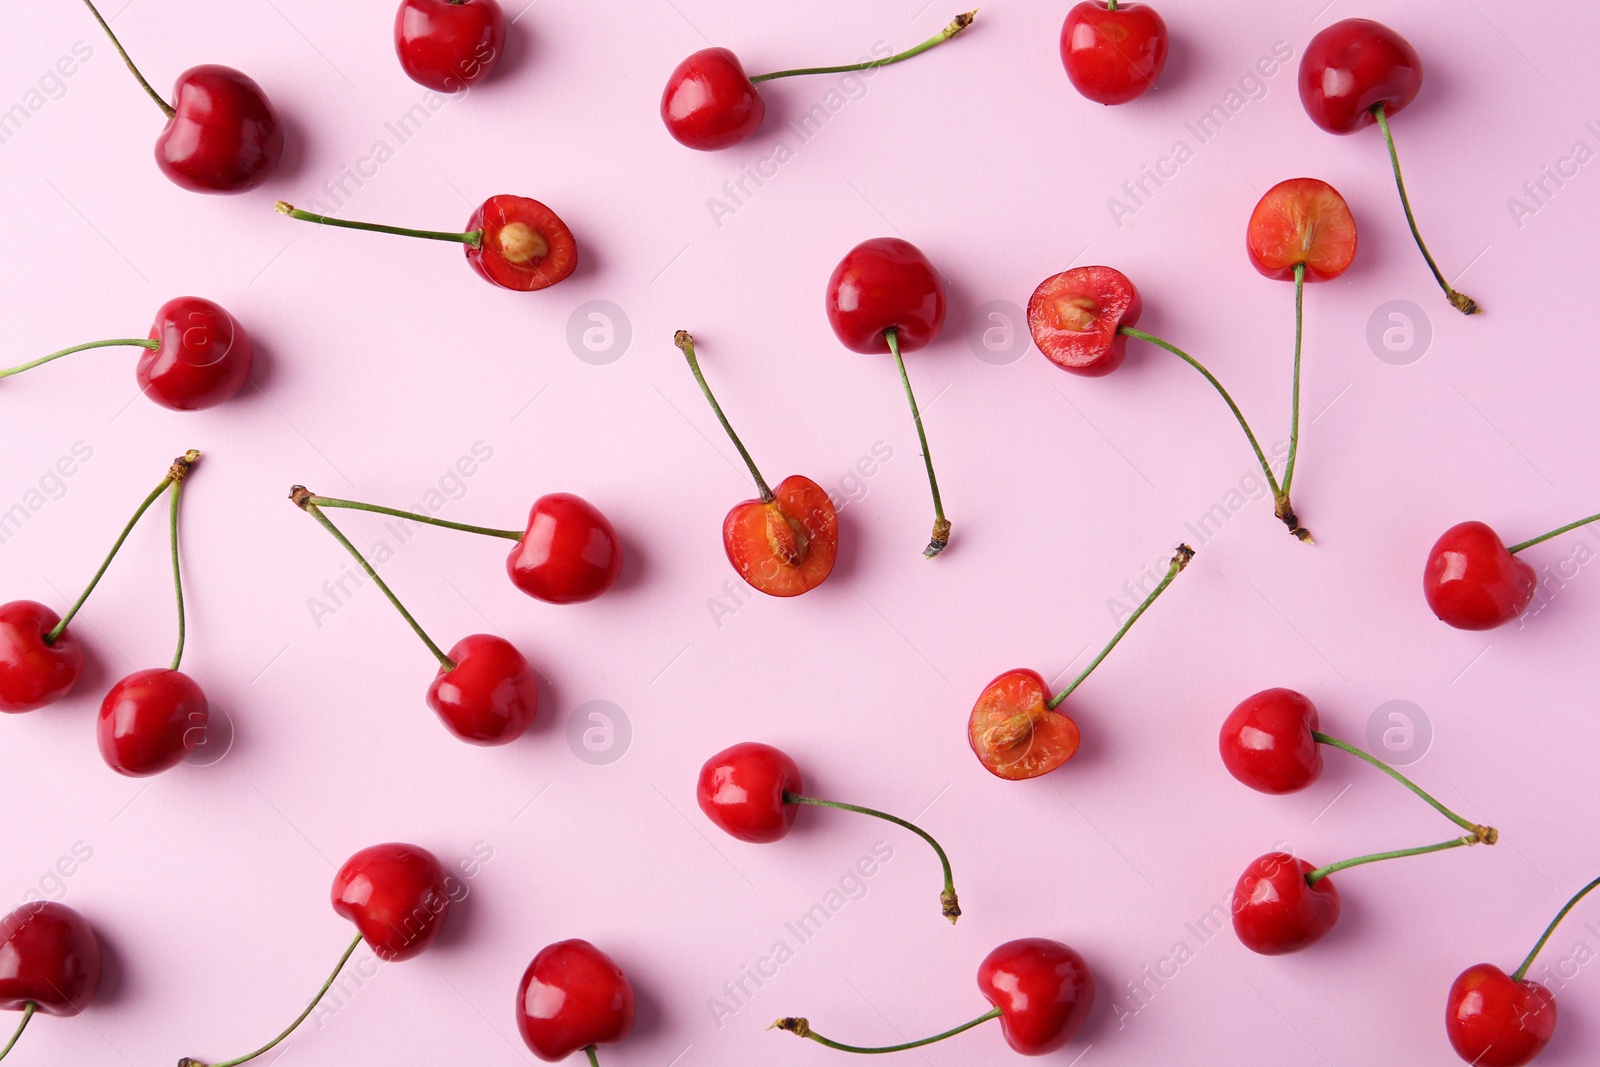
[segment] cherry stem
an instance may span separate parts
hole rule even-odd
[[[1345,869],[1374,862],[1430,853],[1479,843],[1484,840],[1475,833],[1431,845],[1371,854],[1341,861],[1316,869],[1305,876],[1307,884],[1313,886],[1323,878]]]
[[[69,347],[24,364],[0,371],[0,379],[27,371],[67,355],[86,350],[107,347],[136,346],[154,350],[161,346],[161,342],[147,339],[114,339],[87,343]]]
[[[1589,883],[1568,901],[1546,928],[1523,962],[1511,976],[1512,981],[1521,982],[1537,956],[1552,935],[1559,924],[1574,907],[1591,891],[1600,885],[1600,877]]]
[[[1117,645],[1142,615],[1166,589],[1194,556],[1195,552],[1189,545],[1180,543],[1170,562],[1167,573],[1141,604],[1137,607],[1107,644],[1089,665],[1061,692],[1046,702],[1046,707],[1051,710],[1055,709],[1084,682]]]
[[[682,351],[699,386],[722,426],[743,459],[756,485],[762,503],[769,503],[775,499],[774,495],[716,399],[702,372],[695,351],[693,337],[686,331],[680,330],[675,333],[674,344]]]
[[[318,507],[315,496],[303,486],[296,485],[291,488],[290,498],[296,505],[309,514],[331,534],[352,555],[439,662],[446,672],[453,671],[457,666],[429,636],[364,556]]]
[[[22,1019],[10,1039],[0,1051],[0,1060],[4,1059],[18,1042],[38,1008],[37,1002],[31,1001],[25,1002]]]
[[[893,1053],[918,1048],[947,1039],[1001,1016],[1001,1009],[995,1008],[981,1016],[931,1037],[886,1047],[865,1047],[843,1044],[824,1037],[812,1031],[806,1018],[787,1017],[778,1020],[768,1029],[781,1029],[838,1051],[860,1054],[878,1054]]]
[[[42,638],[46,645],[53,645],[86,602],[118,553],[125,541],[144,514],[163,493],[174,483],[183,479],[201,455],[197,450],[190,450],[185,455],[174,460],[166,477],[141,503],[120,533],[109,552],[84,591],[62,619]]]
[[[365,511],[399,518],[448,529],[521,542],[524,534],[518,531],[476,526],[444,520],[412,512],[361,502],[317,496],[311,496],[308,502],[317,506]]]
[[[1299,262],[1294,267],[1295,293],[1295,334],[1290,441],[1282,486],[1286,498],[1289,494],[1296,465],[1300,417],[1303,318],[1303,302],[1306,264]]]
[[[180,504],[184,479],[173,480],[170,490],[169,533],[176,604],[178,637],[176,649],[171,664],[171,670],[178,671],[182,659],[186,637],[186,620],[180,560],[179,519]]]
[[[1482,309],[1471,297],[1454,289],[1445,278],[1425,244],[1416,223],[1403,180],[1397,152],[1385,111],[1384,104],[1380,102],[1371,108],[1386,141],[1396,184],[1410,231],[1429,268],[1453,307],[1467,315],[1481,313]]]
[[[922,418],[900,350],[897,332],[893,327],[884,331],[884,337],[894,357],[919,438],[926,468],[935,511],[935,519],[930,541],[924,552],[925,558],[933,559],[948,546],[952,524],[946,519]]]
[[[347,948],[324,984],[304,1010],[284,1031],[260,1048],[248,1054],[210,1067],[235,1067],[255,1059],[273,1049],[291,1035],[310,1015],[330,989],[345,965],[363,940],[363,936],[358,934]],[[178,1067],[209,1067],[200,1061],[188,1057],[179,1062]]]
[[[1549,532],[1516,545],[1508,550],[1513,555],[1523,550],[1591,523],[1600,520],[1600,513],[1567,524]]]
[[[847,811],[869,816],[889,822],[908,830],[921,838],[933,848],[943,868],[944,887],[940,897],[943,915],[954,925],[961,914],[956,892],[954,888],[951,866],[946,853],[939,843],[928,833],[910,821],[878,810],[841,802],[824,800],[786,791],[783,796],[786,804],[808,805]]]
[[[599,1061],[596,1046],[592,1045],[584,1047],[585,1052],[591,1067],[599,1067]]]
[[[86,5],[109,38],[126,65],[141,86],[162,111],[169,120],[176,116],[176,111],[148,82],[123,47],[108,23],[99,12],[92,0],[85,0]]]
[[[971,25],[977,12],[974,10],[957,16],[943,29],[931,38],[905,51],[885,58],[846,65],[791,69],[753,76],[749,80],[754,83],[795,76],[853,72],[881,67],[909,59],[933,48],[954,37]]]
[[[1385,762],[1353,745],[1327,734],[1313,730],[1312,737],[1319,743],[1331,746],[1363,760],[1382,771],[1401,784],[1459,827],[1477,835],[1482,842],[1493,845],[1498,841],[1498,832],[1495,828],[1474,823],[1451,810],[1399,771]]]
[[[432,240],[460,243],[476,248],[481,246],[483,230],[464,232],[434,231],[396,227],[379,224],[346,220],[303,211],[284,201],[279,201],[274,205],[277,212],[294,219],[330,226],[390,234]]]

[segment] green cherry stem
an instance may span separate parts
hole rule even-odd
[[[962,1033],[993,1019],[999,1018],[1002,1013],[1000,1008],[995,1008],[983,1015],[946,1031],[927,1038],[885,1047],[865,1047],[849,1045],[834,1041],[812,1031],[806,1018],[787,1017],[777,1020],[769,1029],[783,1030],[835,1050],[859,1054],[880,1054],[900,1052],[925,1046]]]
[[[518,531],[477,526],[454,522],[416,513],[363,502],[317,496],[308,497],[308,503],[321,507],[364,511],[403,519],[447,529],[520,542],[524,534]]]
[[[1316,869],[1305,876],[1308,885],[1314,885],[1322,879],[1336,872],[1360,865],[1387,860],[1425,854],[1479,843],[1483,840],[1474,833],[1466,836],[1453,838],[1436,844],[1370,854],[1345,860]]]
[[[170,488],[169,531],[174,588],[175,592],[178,636],[176,648],[171,664],[171,670],[177,671],[181,663],[186,639],[186,621],[180,557],[179,518],[182,490],[186,478],[174,479]]]
[[[1498,841],[1498,831],[1493,827],[1477,824],[1454,812],[1392,766],[1357,747],[1325,733],[1313,729],[1312,736],[1318,742],[1351,754],[1379,769],[1419,797],[1441,814],[1461,828],[1477,835],[1481,842],[1492,845]]]
[[[1556,529],[1511,547],[1508,551],[1513,555],[1526,549],[1596,521],[1600,519],[1600,513],[1567,524]]]
[[[784,802],[788,804],[815,806],[853,812],[883,820],[908,830],[923,839],[936,853],[943,870],[944,887],[940,897],[943,915],[954,925],[961,913],[956,892],[954,888],[952,870],[948,857],[941,845],[928,833],[910,821],[878,810],[846,803],[815,798],[785,791]]]
[[[279,201],[274,205],[277,212],[294,219],[323,225],[463,244],[476,248],[481,246],[483,230],[464,232],[434,231],[397,227],[380,224],[352,221],[303,211],[284,201]]]
[[[311,1014],[330,989],[346,964],[363,940],[359,933],[348,946],[324,984],[304,1010],[284,1031],[260,1048],[246,1055],[220,1063],[212,1065],[187,1057],[179,1061],[178,1067],[235,1067],[253,1060],[270,1051],[290,1036]]]
[[[4,1059],[15,1046],[38,1009],[38,1005],[32,1001],[27,1001],[24,1007],[23,1014],[20,1022],[10,1039],[0,1051],[0,1060]]]
[[[1600,877],[1589,883],[1570,899],[1549,924],[1531,950],[1511,977],[1514,982],[1522,981],[1539,953],[1552,935],[1559,924],[1574,907],[1591,891],[1600,885]]]
[[[1385,138],[1396,184],[1410,231],[1430,270],[1452,306],[1466,315],[1481,313],[1482,309],[1471,297],[1454,289],[1443,275],[1424,242],[1417,225],[1404,184],[1397,152],[1383,104],[1379,102],[1370,109]]]
[[[931,49],[954,37],[971,25],[977,12],[975,10],[957,16],[943,29],[931,38],[903,52],[880,59],[845,65],[791,69],[753,76],[749,80],[755,83],[796,76],[852,72],[876,68],[904,61]]]
[[[310,515],[332,535],[357,561],[446,671],[453,671],[457,666],[431,638],[406,608],[365,557],[332,522],[315,502],[317,498],[303,486],[291,486],[290,500]]]
[[[123,47],[108,23],[103,17],[91,0],[85,0],[86,5],[102,28],[130,71],[144,90],[158,106],[169,120],[176,116],[176,111],[151,85],[142,74]]]
[[[174,460],[165,478],[141,503],[120,533],[109,552],[83,592],[61,620],[43,638],[46,645],[53,645],[86,602],[111,564],[135,526],[152,505],[170,486],[186,477],[192,467],[201,458],[201,453],[191,449],[185,455]]]
[[[1300,412],[1303,320],[1303,303],[1306,265],[1302,262],[1296,264],[1294,273],[1295,287],[1295,332],[1290,440],[1282,486],[1286,499],[1290,491],[1296,464],[1299,434]]]
[[[585,1046],[584,1051],[591,1067],[599,1067],[599,1060],[597,1052],[597,1048],[595,1045]]]
[[[756,485],[762,503],[770,503],[775,499],[774,495],[716,399],[703,374],[696,355],[693,338],[687,331],[680,330],[675,333],[674,343],[682,352],[702,392],[728,436],[744,461]]]
[[[911,410],[921,446],[935,511],[935,519],[930,541],[924,552],[925,558],[933,559],[948,546],[952,525],[945,516],[940,493],[922,418],[903,359],[896,330],[892,328],[884,331],[884,337],[895,360],[907,400]]]
[[[1180,544],[1170,562],[1167,573],[1141,604],[1137,607],[1107,644],[1089,665],[1062,691],[1046,702],[1046,707],[1051,710],[1056,709],[1077,688],[1081,685],[1109,654],[1143,614],[1165,590],[1196,554],[1188,544]]]
[[[60,350],[29,362],[0,371],[0,378],[16,375],[48,363],[67,355],[86,350],[99,348],[135,346],[153,350],[161,347],[161,342],[147,339],[130,339],[124,338],[84,343]]]

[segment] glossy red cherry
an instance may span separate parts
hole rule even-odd
[[[454,668],[441,667],[428,690],[428,703],[452,733],[470,743],[487,746],[505,745],[521,736],[534,721],[538,705],[537,677],[528,661],[512,644],[497,636],[477,634],[462,639],[448,652]]]
[[[1237,882],[1232,899],[1233,926],[1241,943],[1254,952],[1265,955],[1280,955],[1300,951],[1319,941],[1337,923],[1340,907],[1339,896],[1329,876],[1319,879],[1314,886],[1307,883],[1307,876],[1315,870],[1311,865],[1284,852],[1272,852],[1259,857],[1248,866]]]
[[[612,588],[623,567],[623,548],[608,518],[581,497],[563,492],[541,496],[532,506],[525,533],[507,559],[507,571],[514,585],[530,596],[550,603],[567,604],[591,600]]]
[[[1527,979],[1516,980],[1494,965],[1483,963],[1466,969],[1456,978],[1449,991],[1445,1018],[1447,1035],[1454,1050],[1463,1060],[1481,1067],[1521,1067],[1541,1054],[1553,1034],[1558,1017],[1555,997],[1547,987]]]
[[[1316,706],[1304,695],[1287,688],[1271,688],[1244,699],[1227,717],[1222,727],[1219,742],[1222,759],[1229,772],[1241,782],[1263,793],[1285,795],[1304,789],[1319,777],[1324,767],[1320,747],[1312,732],[1320,729]]]
[[[1327,281],[1339,277],[1351,264],[1357,248],[1357,226],[1344,199],[1331,185],[1318,179],[1300,178],[1285,180],[1270,188],[1254,208],[1247,228],[1247,247],[1252,264],[1266,277],[1281,280],[1294,280],[1296,265],[1304,264],[1306,281]]]
[[[401,66],[412,80],[440,92],[454,92],[477,84],[491,73],[502,55],[506,34],[506,20],[499,0],[402,0],[395,19],[394,43]]]
[[[983,766],[996,776],[1009,780],[1031,779],[1053,771],[1075,755],[1081,742],[1080,730],[1072,718],[1047,706],[1052,696],[1042,676],[1030,669],[1013,669],[989,682],[969,715],[968,742]]]
[[[38,1013],[59,1017],[75,1017],[93,1001],[98,990],[102,974],[102,958],[99,944],[90,926],[77,911],[56,902],[38,901],[22,905],[0,920],[0,1011],[26,1011],[31,1003]]]
[[[1027,938],[1008,942],[994,949],[981,963],[976,980],[982,995],[1001,1011],[1000,1019],[1004,1037],[1013,1050],[1024,1055],[1042,1055],[1061,1049],[1078,1033],[1092,1008],[1095,994],[1094,980],[1082,956],[1064,944],[1041,938]]]
[[[427,849],[404,843],[386,843],[363,849],[351,856],[335,875],[331,896],[334,910],[354,923],[363,938],[383,962],[410,960],[430,946],[441,931],[451,903],[448,877],[440,861]]]
[[[1302,57],[1298,79],[1300,99],[1308,115],[1322,130],[1347,135],[1376,122],[1372,109],[1381,103],[1389,117],[1409,104],[1421,88],[1423,73],[1420,56],[1400,34],[1375,21],[1353,17],[1330,25],[1312,38]]]
[[[747,500],[732,508],[723,522],[723,538],[726,555],[742,579],[757,590],[775,597],[794,597],[815,588],[830,575],[837,555],[838,529],[836,511],[826,491],[809,479],[795,474],[778,484],[771,501]]]
[[[271,177],[283,153],[284,136],[277,114],[260,86],[245,74],[226,66],[207,64],[191,68],[179,76],[173,92],[173,115],[155,144],[156,164],[171,181],[187,190],[206,193],[241,193],[258,187]]]
[[[1101,0],[1085,0],[1070,9],[1061,31],[1060,48],[1062,61],[1071,82],[1084,97],[1102,104],[1113,105],[1130,102],[1155,86],[1167,59],[1168,35],[1164,21],[1154,9],[1141,3],[1119,3],[1112,6]]]
[[[700,808],[716,826],[738,839],[754,843],[771,843],[787,835],[795,820],[797,805],[786,802],[787,795],[804,793],[798,766],[787,754],[771,746],[751,741],[734,745],[716,754],[703,765],[697,785],[697,798]]]
[[[746,74],[737,56],[727,48],[713,47],[694,52],[674,69],[661,98],[660,114],[669,132],[679,143],[696,150],[712,151],[730,147],[747,139],[760,127],[765,115],[765,104],[756,86]]]
[[[178,670],[137,671],[118,682],[103,700],[97,720],[97,738],[101,754],[110,768],[130,777],[150,777],[179,765],[191,749],[204,742],[210,708],[204,693],[192,679]]]
[[[80,676],[83,663],[83,651],[70,630],[65,630],[51,643],[44,639],[60,623],[60,617],[51,609],[34,601],[14,601],[0,605],[0,713],[22,713],[37,710],[54,703],[70,692]]]
[[[467,225],[467,231],[482,231],[480,243],[465,246],[468,262],[481,277],[502,288],[524,292],[544,289],[569,277],[578,265],[577,245],[570,229],[552,210],[537,200],[508,194],[490,197],[472,215]]]
[[[890,351],[884,333],[894,329],[902,353],[924,348],[938,336],[945,317],[946,301],[943,281],[924,254],[909,242],[896,238],[878,238],[862,242],[852,249],[836,267],[828,283],[826,306],[830,323],[838,339],[854,352],[883,353]]]
[[[154,401],[172,410],[191,411],[213,407],[235,396],[248,381],[253,363],[253,348],[248,335],[232,315],[214,302],[196,297],[180,297],[161,305],[149,337],[161,347],[145,350],[138,361],[137,378],[142,391]]]
[[[1425,599],[1436,616],[1453,627],[1466,630],[1488,630],[1510,622],[1525,611],[1538,587],[1538,577],[1533,567],[1512,554],[1492,528],[1482,522],[1470,521],[1451,526],[1435,543],[1429,553],[1423,579]]]
[[[635,993],[624,972],[605,954],[586,940],[570,939],[546,947],[537,954],[522,977],[517,994],[517,1022],[524,1041],[535,1055],[548,1062],[561,1061],[579,1050],[624,1041],[633,1029],[636,1010]]]
[[[1035,345],[1052,362],[1063,369],[1090,378],[1112,373],[1125,359],[1127,337],[1119,332],[1120,327],[1136,325],[1143,307],[1138,291],[1128,278],[1119,271],[1102,265],[1068,269],[1043,281],[1031,296],[1027,311],[1029,327]]]

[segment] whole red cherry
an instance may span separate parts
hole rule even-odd
[[[1125,358],[1127,337],[1119,332],[1121,326],[1135,326],[1143,309],[1140,294],[1128,278],[1119,271],[1102,265],[1068,269],[1041,282],[1030,299],[1027,311],[1030,332],[1035,345],[1053,363],[1067,371],[1089,377],[1105,376],[1118,368]]]
[[[454,92],[470,87],[488,77],[498,63],[504,48],[507,23],[499,0],[402,0],[394,24],[394,44],[402,68],[413,81],[441,92]]]
[[[1424,73],[1418,53],[1403,37],[1376,21],[1354,18],[1336,22],[1313,36],[1301,59],[1298,80],[1300,98],[1307,113],[1322,130],[1347,135],[1376,122],[1373,108],[1382,103],[1387,117],[1408,106],[1420,90]]]
[[[155,145],[156,163],[167,177],[182,188],[203,193],[241,193],[263,185],[276,168],[283,152],[284,136],[276,112],[259,85],[243,73],[225,66],[209,64],[190,68],[177,78],[168,123]]]
[[[720,150],[744,141],[760,127],[765,115],[764,101],[735,54],[726,48],[715,47],[696,51],[674,69],[663,92],[660,105],[661,116],[671,136],[684,146],[703,151]]]
[[[787,836],[796,816],[797,806],[786,801],[787,795],[804,793],[798,766],[786,753],[766,744],[746,742],[734,745],[711,757],[702,767],[697,786],[697,798],[700,808],[715,825],[738,839],[754,843],[769,843]]]
[[[1001,1011],[1000,1020],[1004,1037],[1013,1050],[1024,1055],[1042,1055],[1061,1049],[1078,1033],[1092,1008],[1095,992],[1094,979],[1081,955],[1065,944],[1041,938],[1025,938],[1004,943],[985,957],[976,976],[981,994]]]
[[[538,681],[528,660],[511,644],[499,636],[475,634],[458,641],[447,654],[456,666],[452,669],[440,668],[428,691],[428,703],[452,733],[470,743],[487,746],[504,745],[519,738],[532,724],[538,711]]]
[[[828,282],[826,304],[829,321],[837,337],[850,350],[865,353],[889,352],[884,332],[894,329],[901,352],[913,351],[931,343],[939,334],[947,308],[943,281],[924,254],[909,242],[896,238],[876,238],[859,243],[838,264]]]
[[[217,405],[235,396],[249,379],[253,363],[253,347],[247,334],[234,317],[214,302],[196,297],[180,297],[166,302],[158,311],[149,339],[161,343],[159,348],[145,350],[139,358],[136,374],[141,390],[154,401],[172,410],[196,411]]]
[[[430,852],[418,846],[401,843],[386,843],[363,849],[351,856],[336,874],[331,892],[333,910],[352,921],[381,961],[396,962],[413,958],[430,946],[440,932],[451,903],[448,878],[440,861]]]
[[[65,630],[52,643],[44,639],[60,623],[60,617],[51,609],[34,601],[14,601],[0,605],[0,713],[22,713],[37,710],[54,703],[70,692],[80,676],[83,663],[83,651],[70,630]]]
[[[1319,729],[1318,711],[1309,698],[1288,688],[1271,688],[1244,699],[1227,717],[1222,727],[1219,742],[1222,759],[1229,772],[1241,782],[1261,792],[1281,795],[1303,790],[1319,777],[1323,767],[1320,746],[1312,732]]]
[[[1315,870],[1310,864],[1284,852],[1272,852],[1259,857],[1248,866],[1237,882],[1232,899],[1232,922],[1239,941],[1252,951],[1265,955],[1280,955],[1300,951],[1319,941],[1336,924],[1340,909],[1339,897],[1330,877],[1323,877],[1311,886],[1306,877]]]
[[[97,722],[98,747],[107,765],[125,776],[149,777],[177,766],[193,748],[203,743],[209,719],[209,703],[199,686],[181,671],[162,669],[135,672],[120,680],[103,699]]]
[[[1525,611],[1538,587],[1538,577],[1533,567],[1512,554],[1492,528],[1482,522],[1470,521],[1451,526],[1434,544],[1428,555],[1423,578],[1424,593],[1428,604],[1436,616],[1453,627],[1466,630],[1488,630],[1512,621]]]
[[[21,905],[0,920],[0,1011],[25,1011],[31,1003],[37,1012],[58,1017],[74,1017],[94,1000],[102,977],[102,954],[93,930],[78,912],[57,902],[37,901]]]
[[[1084,0],[1070,9],[1060,34],[1061,59],[1071,82],[1084,97],[1108,106],[1130,102],[1155,86],[1167,60],[1168,34],[1164,21],[1154,9],[1142,3],[1107,3],[1103,0]]]
[[[568,493],[552,493],[538,498],[531,509],[524,535],[507,558],[507,571],[514,585],[530,596],[550,603],[567,604],[592,600],[611,588],[623,568],[622,546],[611,523],[599,510],[582,498]]]
[[[624,972],[605,954],[586,940],[572,939],[547,946],[537,954],[522,977],[517,994],[517,1021],[522,1036],[529,1049],[542,1060],[553,1062],[562,1060],[579,1050],[623,1041],[630,1033],[635,1022],[636,1002],[634,991]]]
[[[1480,1067],[1520,1067],[1534,1060],[1549,1042],[1557,1022],[1557,1003],[1551,991],[1533,980],[1514,979],[1494,965],[1483,963],[1466,969],[1453,981],[1447,1000],[1445,1021],[1448,1040],[1460,1058]]]
[[[1306,281],[1329,281],[1341,275],[1352,263],[1357,248],[1357,228],[1345,199],[1330,184],[1314,178],[1297,178],[1279,182],[1265,193],[1252,212],[1247,229],[1247,248],[1252,264],[1265,276],[1279,280],[1294,280],[1296,267],[1303,264]]]

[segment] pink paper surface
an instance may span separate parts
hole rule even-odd
[[[1592,639],[1600,612],[1593,531],[1530,550],[1551,590],[1523,624],[1472,635],[1436,622],[1419,589],[1425,551],[1451,523],[1477,517],[1519,540],[1596,510],[1593,289],[1600,116],[1591,56],[1600,14],[1581,4],[1526,10],[1440,1],[1161,3],[1174,43],[1159,92],[1107,110],[1073,92],[1056,53],[1064,5],[998,0],[960,40],[863,81],[798,79],[766,86],[767,126],[731,152],[696,154],[670,140],[656,113],[666,73],[708,42],[733,47],[752,71],[845,60],[927,38],[955,12],[917,0],[761,7],[725,0],[533,3],[516,22],[502,70],[463,99],[433,100],[398,69],[387,2],[135,0],[109,18],[158,89],[199,61],[241,67],[269,92],[290,130],[286,165],[263,189],[241,197],[199,198],[166,182],[150,158],[161,120],[80,4],[26,6],[0,41],[0,234],[10,363],[97,337],[142,336],[161,302],[191,292],[230,308],[259,344],[254,386],[226,407],[182,417],[138,397],[131,351],[90,351],[1,384],[0,596],[70,603],[134,505],[186,447],[207,452],[184,497],[190,671],[237,728],[225,759],[140,782],[117,777],[94,749],[97,700],[118,676],[170,657],[172,609],[162,521],[141,526],[76,625],[91,658],[78,689],[57,707],[0,721],[0,899],[59,898],[89,917],[110,955],[102,997],[78,1020],[38,1019],[12,1057],[19,1066],[220,1060],[257,1046],[303,1007],[351,934],[326,899],[336,865],[379,840],[410,840],[477,871],[435,950],[382,968],[367,953],[281,1058],[289,1064],[528,1062],[511,1010],[521,970],[545,943],[584,936],[631,975],[641,1003],[636,1034],[601,1057],[614,1066],[842,1063],[841,1056],[765,1028],[792,1013],[839,1040],[886,1044],[942,1030],[987,1010],[972,977],[988,950],[1014,936],[1051,936],[1082,951],[1100,983],[1095,1011],[1059,1064],[1455,1063],[1441,1021],[1452,977],[1479,960],[1513,968],[1569,893],[1599,872]],[[549,679],[538,726],[512,747],[481,751],[450,738],[422,701],[435,664],[372,586],[336,588],[351,561],[285,498],[290,484],[407,507],[440,490],[445,518],[516,527],[542,492],[577,491],[612,517],[629,554],[623,582],[598,602],[564,609],[526,599],[505,581],[502,544],[431,529],[400,546],[376,516],[338,515],[359,546],[395,549],[383,573],[442,645],[476,630],[507,635]],[[1306,293],[1305,422],[1295,501],[1318,546],[1300,546],[1273,520],[1242,436],[1195,373],[1143,344],[1112,378],[1075,379],[1031,350],[1018,312],[1039,280],[1077,262],[1116,265],[1142,289],[1145,327],[1207,360],[1269,443],[1287,437],[1293,287],[1259,277],[1244,256],[1244,222],[1261,191],[1300,174],[1336,184],[1361,226],[1354,268]],[[1447,803],[1501,828],[1502,843],[1341,873],[1345,914],[1325,943],[1273,960],[1196,931],[1250,859],[1282,842],[1317,862],[1444,839],[1451,827],[1374,770],[1333,752],[1322,781],[1292,798],[1259,796],[1227,776],[1216,729],[1237,700],[1275,684],[1310,694],[1328,731],[1365,745],[1403,700],[1420,749],[1391,752]],[[921,559],[930,511],[918,448],[891,361],[844,351],[822,314],[827,273],[858,240],[888,234],[917,243],[949,279],[951,313],[940,341],[909,359],[955,534],[944,558]],[[1378,132],[1335,138],[1312,126],[1294,90],[1299,54],[1315,30],[1353,14],[1382,19],[1423,54],[1427,83],[1393,125],[1422,227],[1443,267],[1488,310],[1470,321],[1447,307],[1409,240]],[[719,522],[750,484],[670,341],[689,328],[720,399],[770,479],[803,472],[846,500],[837,573],[796,602],[764,599],[739,585],[719,546]],[[1113,632],[1130,583],[1161,569],[1179,539],[1198,549],[1196,561],[1069,704],[1085,735],[1078,758],[1039,781],[1004,783],[982,770],[964,740],[967,713],[987,679],[1014,665],[1069,678]],[[746,738],[783,746],[818,794],[914,816],[950,850],[966,915],[953,930],[938,917],[935,859],[910,835],[842,813],[807,810],[782,844],[746,846],[716,831],[695,808],[694,778],[707,755]],[[450,246],[308,227],[272,213],[275,198],[396,224],[450,229],[500,191],[543,199],[574,228],[583,266],[563,285],[531,296],[490,289]],[[1600,995],[1587,960],[1600,944],[1600,903],[1584,903],[1540,957],[1563,1014],[1542,1064],[1591,1063],[1600,1037]],[[902,1059],[950,1066],[1010,1060],[992,1025]],[[632,735],[595,764],[576,757],[595,700],[620,708]],[[787,926],[842,886],[849,896],[803,944]],[[847,873],[883,842],[893,854],[860,889]],[[1203,143],[1188,125],[1220,105],[1229,118]]]

